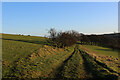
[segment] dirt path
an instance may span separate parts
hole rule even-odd
[[[118,75],[114,74],[111,74],[109,70],[111,69],[107,67],[108,66],[98,61],[90,55],[84,51],[83,51],[79,49],[80,52],[84,61],[84,66],[88,76],[92,76],[88,78],[90,79],[99,80],[118,80]]]
[[[83,51],[78,47],[80,46],[76,46],[74,49],[73,53],[64,61],[63,62],[58,68],[57,67],[54,74],[54,78],[61,79],[70,79],[74,78],[74,79],[89,80],[89,79],[96,80],[94,79],[98,80],[102,80],[100,79],[107,80],[117,80],[118,76],[115,75],[110,73],[107,68],[104,67],[100,65],[97,61],[97,59],[95,62],[94,58],[84,51]]]
[[[58,71],[54,74],[57,74],[53,77],[61,79],[66,78],[70,78],[85,79],[87,77],[85,69],[83,63],[84,63],[82,57],[79,52],[78,46],[77,45],[74,49],[73,53],[64,61],[63,62],[60,67],[55,70],[56,71]]]
[[[55,70],[58,71],[54,74],[57,74],[53,77],[58,78],[60,78],[58,79],[63,78],[62,73],[65,65],[68,61],[69,60],[72,58],[73,54],[75,54],[75,48],[74,50],[70,56],[64,61],[63,62],[60,67]]]
[[[92,56],[94,58],[96,59],[94,60],[98,65],[102,66],[103,68],[106,68],[109,72],[117,74],[117,75],[120,75],[120,73],[115,71],[115,70],[111,69],[110,67],[108,67],[108,65],[106,63],[110,63],[110,61],[107,61],[107,59],[109,59],[109,57],[106,57],[104,55],[103,56],[102,55],[101,56],[100,55],[98,56],[98,55],[97,56],[95,51],[92,51],[92,50],[88,49],[80,45],[80,49],[85,50],[86,53]],[[104,63],[103,60],[105,61]],[[107,62],[105,63],[105,62]],[[115,63],[113,62],[113,63]]]
[[[52,71],[49,75],[50,78],[60,78],[60,72],[62,69],[62,68],[67,61],[73,56],[74,52],[75,51],[73,51],[70,56],[67,56],[69,57],[65,56],[63,57],[67,57],[63,62],[61,62],[62,60],[61,59],[63,58],[60,59],[58,63],[55,64],[59,65],[55,68],[54,67],[53,73]]]

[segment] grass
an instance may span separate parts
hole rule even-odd
[[[37,52],[41,46],[41,45],[29,43],[27,43],[16,41],[6,40],[2,40],[2,57],[4,66],[3,67],[3,76],[10,74],[9,73],[10,70],[11,72],[11,66],[12,68],[15,62],[16,61],[27,56],[28,55],[34,52]]]
[[[34,52],[34,51],[39,49],[41,46],[41,45],[34,44],[30,43],[19,42],[17,41],[3,40],[2,43],[3,45],[2,46],[3,50],[2,48],[3,52],[2,51],[3,56],[2,54],[3,60],[7,60],[12,62],[16,60],[21,57],[24,57],[29,54]]]
[[[46,41],[46,38],[38,37],[29,36],[13,35],[4,34],[3,37],[2,43],[3,43],[2,47],[3,51],[2,55],[3,61],[3,78],[7,77],[7,78],[9,77],[28,78],[48,77],[52,76],[55,74],[53,73],[52,75],[53,70],[55,70],[63,61],[64,60],[70,55],[73,49],[73,47],[69,47],[68,50],[60,49],[51,47],[46,45],[41,44],[37,44],[34,42],[39,41],[39,42],[42,41],[42,42]],[[30,42],[28,41],[32,41],[32,43]]]
[[[47,39],[49,39],[44,37],[30,36],[18,35],[4,34],[2,34],[2,39],[5,40],[16,41],[30,43],[39,44],[44,45],[48,45],[50,43],[47,43]]]
[[[61,71],[60,72],[60,77],[67,78],[74,78],[77,79],[75,78],[80,79],[84,79],[86,77],[86,73],[84,69],[83,62],[83,60],[78,50],[75,50],[73,53],[73,54],[64,64]]]
[[[119,71],[120,71],[119,63],[120,65],[119,60],[115,60],[118,59],[119,59],[118,53],[119,51],[118,50],[114,50],[114,52],[112,49],[98,46],[88,45],[83,45],[81,46],[85,49],[84,50],[88,51],[88,53],[89,53],[97,55],[97,58],[96,59],[103,63],[104,63],[112,69],[117,72],[120,73]]]
[[[43,37],[31,36],[18,35],[8,34],[2,34],[2,38],[4,39],[8,39],[19,40],[25,40],[30,41],[28,40],[39,41],[43,41],[47,39],[48,38]]]
[[[79,46],[74,45],[65,49],[57,48],[51,46],[50,47],[48,42],[47,44],[47,38],[30,36],[15,35],[3,34],[2,45],[2,77],[5,78],[25,78],[23,79],[30,78],[78,78],[83,79],[90,78],[94,79],[95,75],[97,74],[98,77],[102,76],[103,77],[107,77],[104,75],[108,75],[110,77],[113,75],[109,75],[110,73],[105,70],[104,69],[104,68],[108,69],[112,71],[112,69],[105,65],[106,64],[101,63],[96,60],[96,61],[92,58],[93,57],[86,54],[88,53],[84,54],[86,52],[81,53]],[[97,46],[93,48],[92,48],[93,46],[90,47],[92,49],[96,49],[96,47],[100,49],[102,49]],[[89,49],[88,45],[83,45],[83,47],[88,47],[88,49]],[[103,55],[103,53],[97,53],[96,51],[96,54]],[[97,52],[101,52],[105,50],[101,50]],[[103,65],[103,67],[101,66],[99,65]],[[85,67],[88,66],[88,68]],[[111,53],[112,54],[115,52]],[[110,50],[109,52],[111,52]],[[114,77],[114,75],[112,76]],[[105,52],[104,53],[105,55]],[[90,70],[87,70],[88,69]],[[101,72],[102,71],[104,72]]]
[[[120,51],[117,50],[113,51],[112,49],[98,46],[88,45],[82,45],[82,46],[95,52],[96,55],[103,55],[108,56],[112,56],[116,58],[118,58],[118,52],[120,52]]]
[[[64,60],[66,55],[67,55],[67,56],[71,54],[66,54],[68,52],[64,51],[59,52],[56,50],[55,52],[51,53],[48,55],[46,54],[46,56],[37,56],[36,54],[36,57],[34,56],[27,57],[22,59],[16,64],[17,66],[15,67],[18,72],[15,72],[15,76],[17,77],[24,78],[28,77],[26,78],[32,78],[30,77],[34,78],[43,77],[41,78],[46,77],[50,77],[49,75],[53,76],[52,75],[51,72],[53,72],[53,69],[56,68],[57,65],[55,64],[59,64],[62,60]],[[49,48],[48,46],[47,51],[44,52],[48,53],[47,52],[50,47]],[[32,73],[33,72],[37,74],[35,75],[30,73]],[[29,72],[23,72],[27,70]],[[24,74],[25,75],[20,75],[20,74]],[[40,54],[42,53],[37,53]],[[64,53],[61,53],[62,52]]]
[[[82,55],[83,59],[85,63],[84,62],[86,70],[88,74],[92,74],[93,78],[94,79],[99,80],[103,79],[108,80],[116,80],[118,77],[116,75],[112,74],[109,72],[103,67],[97,63],[96,62],[95,60],[94,62],[94,58],[85,52],[84,51],[80,51]]]

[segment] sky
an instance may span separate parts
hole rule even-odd
[[[75,30],[81,33],[90,34],[97,34],[106,33],[117,32],[118,30],[118,3],[116,2],[3,2],[2,5],[2,31],[3,33],[18,34],[28,34],[36,36],[41,36],[48,35],[48,31],[50,28],[54,28],[59,31],[60,30],[64,31],[71,30]]]
[[[3,2],[119,2],[119,0],[0,0]]]

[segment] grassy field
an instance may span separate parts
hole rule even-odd
[[[120,74],[119,70],[120,71],[119,63],[120,65],[119,60],[119,55],[118,55],[120,52],[119,50],[115,50],[113,51],[112,49],[98,46],[88,45],[82,45],[82,47],[81,48],[88,52],[90,54],[94,57],[95,57],[100,61],[107,64],[108,66],[117,72],[119,72]]]
[[[96,55],[100,55],[111,56],[118,58],[118,53],[120,53],[120,51],[116,50],[113,51],[112,49],[98,46],[88,45],[81,45],[84,47],[91,50],[92,52],[93,50]]]
[[[13,69],[11,69],[15,63],[15,61],[19,60],[21,58],[25,57],[30,54],[34,52],[37,52],[39,49],[41,45],[29,43],[21,42],[21,41],[7,40],[2,40],[2,57],[4,66],[3,67],[3,77],[5,75],[9,75],[11,70]],[[9,35],[10,36],[6,39],[13,39],[14,37],[14,35]],[[3,35],[3,38],[7,36],[9,36],[7,35]]]
[[[86,45],[84,45],[81,47],[80,45],[76,44],[70,47],[64,49],[62,48],[58,48],[47,45],[50,43],[47,43],[47,38],[30,36],[16,35],[3,34],[2,43],[2,67],[2,77],[5,78],[24,78],[22,79],[31,78],[59,78],[64,79],[68,78],[81,79],[95,79],[99,80],[103,79],[108,80],[117,80],[119,73],[115,71],[116,69],[115,70],[110,67],[105,63],[100,61],[99,58],[96,58],[90,54],[89,56],[89,53],[94,52],[98,55],[102,55],[104,54],[107,55],[107,52],[108,52],[112,53],[108,55],[116,57],[116,51],[110,51],[106,51],[106,54],[104,50],[99,50],[98,52],[94,51],[95,47],[92,46],[90,47]],[[91,50],[91,52],[87,51],[89,50],[86,51],[86,48]],[[96,49],[100,48],[100,49],[102,48],[97,46]],[[105,53],[101,53],[102,51]],[[115,56],[114,54],[115,52]]]
[[[21,78],[30,77],[32,76],[34,78],[39,77],[48,77],[48,72],[50,72],[52,67],[54,69],[55,66],[57,62],[59,63],[64,60],[67,56],[71,54],[70,50],[71,51],[72,50],[70,47],[69,51],[61,49],[53,48],[49,46],[41,44],[43,41],[47,41],[46,40],[45,38],[39,37],[25,36],[13,35],[3,34],[3,38],[2,43],[3,43],[2,47],[3,51],[2,53],[3,63],[3,77],[11,77],[15,76]],[[24,72],[27,68],[28,72]],[[39,43],[36,44],[36,41],[39,41]],[[20,74],[25,74],[24,76]],[[39,67],[35,67],[35,65],[37,66]],[[53,64],[54,66],[54,67],[52,66]],[[58,66],[57,64],[56,68]],[[33,74],[34,72],[36,74]],[[24,42],[25,41],[27,42]],[[37,74],[39,75],[36,75]]]

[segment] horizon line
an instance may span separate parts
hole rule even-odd
[[[34,36],[45,37],[49,35],[40,35],[28,34],[16,33],[5,33],[4,32],[0,33],[1,34],[7,34],[16,35],[20,35],[29,36],[27,35]],[[120,33],[120,32],[108,32],[110,33],[105,32],[107,33],[83,33],[81,34],[90,35],[98,35],[111,34],[116,34]]]

